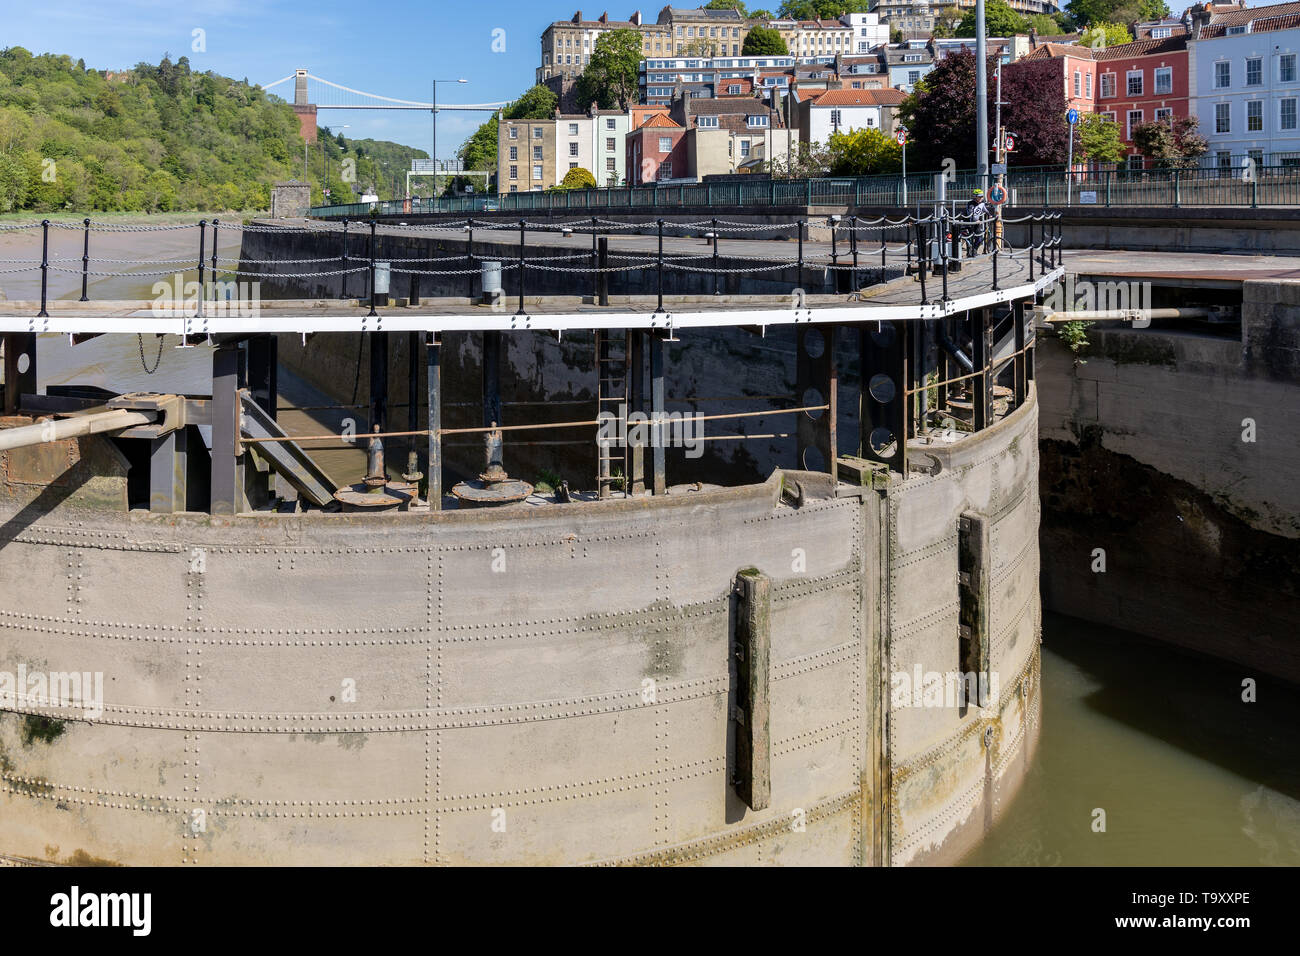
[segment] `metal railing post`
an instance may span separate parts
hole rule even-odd
[[[83,266],[81,296],[79,301],[85,302],[89,301],[88,296],[88,289],[89,239],[91,219],[87,218],[83,220],[84,230],[83,255],[82,260]]]
[[[376,300],[375,285],[375,277],[376,267],[375,263],[376,245],[376,221],[372,218],[370,222],[369,253],[369,309],[368,316],[377,316],[375,305]]]
[[[929,268],[925,238],[925,224],[918,219],[915,224],[916,232],[918,274],[920,278],[922,305],[928,304],[928,299],[926,287],[926,274]]]
[[[597,239],[598,225],[597,217],[592,216],[592,255],[593,304],[599,301],[599,270],[598,243]]]
[[[838,284],[838,273],[837,269],[838,261],[836,220],[832,217],[829,222],[830,228],[832,248],[832,272],[831,276],[833,289],[837,290]]]
[[[346,218],[343,219],[341,266],[340,298],[346,299],[347,295],[348,275],[348,232],[349,220]]]
[[[200,220],[199,224],[200,232],[200,240],[197,266],[199,290],[197,312],[197,316],[203,316],[203,305],[206,297],[204,292],[205,270],[205,244],[207,220]]]
[[[663,235],[664,219],[657,220],[658,238],[657,267],[657,293],[658,297],[656,313],[663,312],[663,279],[664,275],[663,244]]]
[[[520,239],[518,265],[519,271],[519,301],[517,315],[525,315],[525,277],[526,271],[525,260],[526,221],[522,218],[519,222],[520,230]]]
[[[43,237],[42,246],[41,277],[41,307],[37,317],[47,317],[47,295],[48,261],[49,220],[45,218],[42,222],[42,233]]]
[[[1028,223],[1027,227],[1028,235],[1028,242],[1027,249],[1029,269],[1029,277],[1032,283],[1035,277],[1035,267],[1034,263],[1036,250],[1033,237],[1035,218],[1034,214],[1030,214],[1028,218]]]
[[[214,285],[214,302],[218,297],[218,292],[216,288],[218,273],[218,250],[219,228],[219,218],[214,218],[212,222],[213,233],[212,240],[211,267],[211,278]]]
[[[806,221],[802,219],[798,220],[798,262],[797,285],[802,288],[804,284],[804,229]]]
[[[719,246],[718,221],[715,217],[712,221],[713,269],[713,293],[715,296],[720,294],[719,285],[720,285],[719,262]]]
[[[466,254],[468,268],[471,270],[467,278],[467,290],[468,298],[473,301],[474,278],[473,269],[474,260],[473,245],[473,222],[472,216],[467,218],[467,256]]]

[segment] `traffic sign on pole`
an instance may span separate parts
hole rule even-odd
[[[1071,108],[1067,113],[1067,122],[1071,125],[1077,124],[1078,120],[1078,109]]]
[[[1007,152],[1011,152],[1015,150],[1017,142],[1015,134],[1007,132],[1004,137],[1004,150]]]

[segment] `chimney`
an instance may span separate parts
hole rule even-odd
[[[608,16],[607,12],[602,12],[601,16],[598,18],[598,22],[603,24],[608,22]]]
[[[582,20],[582,13],[579,9],[573,16],[571,22],[575,23],[580,23]]]
[[[638,26],[642,25],[642,16],[640,11],[638,9],[630,18],[630,22],[635,25]]]

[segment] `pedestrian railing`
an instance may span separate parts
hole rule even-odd
[[[753,182],[679,183],[595,189],[510,193],[495,197],[471,196],[384,201],[313,207],[309,213],[314,218],[342,219],[440,213],[559,211],[732,207],[756,209],[801,206],[914,208],[931,204],[943,195],[965,197],[976,187],[987,188],[992,184],[973,170],[943,173],[927,172],[892,175],[784,180],[755,178]],[[1239,166],[1199,168],[1113,169],[1011,168],[1003,179],[1012,206],[1055,207],[1065,205],[1129,206],[1300,206],[1300,165],[1265,166],[1248,163]]]

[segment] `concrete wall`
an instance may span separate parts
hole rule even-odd
[[[903,864],[952,860],[980,834],[1024,773],[1038,715],[1034,408],[1031,403],[997,428],[940,453],[940,474],[838,496],[822,476],[788,471],[756,485],[649,500],[429,515],[163,516],[115,511],[110,487],[124,478],[110,455],[94,482],[85,477],[106,439],[51,444],[88,462],[59,489],[16,481],[9,452],[0,493],[0,577],[25,584],[0,591],[0,670],[103,672],[106,707],[93,723],[79,709],[8,704],[0,717],[0,856],[22,860],[154,864],[687,863]],[[975,508],[992,516],[993,666],[1003,672],[1002,694],[988,715],[939,707],[890,714],[888,668],[950,666],[957,640],[953,598],[958,513]],[[772,806],[751,812],[732,791],[733,576],[751,565],[772,576]],[[802,504],[781,494],[799,482]]]
[[[1239,339],[1158,330],[1089,329],[1083,365],[1056,342],[1046,340],[1038,352],[1043,401],[1044,595],[1050,609],[1154,637],[1300,682],[1300,650],[1293,625],[1300,613],[1300,439],[1295,426],[1300,414],[1300,282],[1244,282],[1243,329]],[[1094,571],[1096,548],[1105,551],[1105,572]]]

